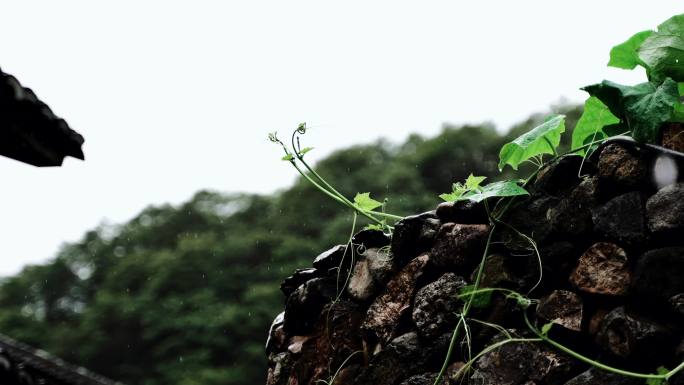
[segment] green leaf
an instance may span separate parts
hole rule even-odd
[[[284,156],[281,159],[284,161],[291,161],[295,158],[294,157],[292,154],[288,154]]]
[[[586,100],[583,113],[576,125],[572,135],[572,142],[571,149],[574,150],[588,143],[587,141],[599,140],[608,137],[603,127],[619,123],[621,120],[611,113],[607,106],[601,102],[598,98],[591,96]],[[582,150],[577,153],[583,155],[587,150]]]
[[[462,194],[455,193],[451,192],[453,193],[444,193],[439,195],[439,199],[440,198],[446,202],[453,202],[458,201]]]
[[[357,193],[354,198],[354,202],[356,206],[365,211],[371,211],[378,207],[382,206],[382,203],[371,198],[370,193],[366,192],[367,193]]]
[[[472,294],[476,291],[474,285],[467,285],[460,289],[459,296],[466,302],[468,301],[467,297],[472,297],[471,306],[475,308],[482,308],[486,307],[490,304],[492,295],[492,291],[479,292]]]
[[[660,82],[669,77],[676,81],[684,81],[684,14],[672,17],[658,26],[658,30],[646,39],[641,45],[638,52],[640,60],[647,65],[648,74],[651,81]]]
[[[492,183],[480,188],[476,191],[472,191],[464,194],[462,198],[477,202],[494,197],[506,197],[524,195],[529,195],[529,193],[515,181],[508,180],[510,181],[501,181]]]
[[[541,333],[542,335],[547,336],[554,324],[552,323],[554,322],[550,322],[545,324],[544,324],[541,329]]]
[[[555,154],[556,149],[560,143],[560,136],[565,130],[564,119],[565,115],[557,115],[548,119],[542,124],[522,135],[513,141],[504,145],[500,152],[499,170],[503,170],[507,163],[516,171],[518,166],[525,161],[535,156],[543,154]]]
[[[382,231],[385,229],[386,225],[386,221],[384,220],[383,219],[382,224],[369,224],[364,227],[365,230],[377,230]]]
[[[679,97],[677,83],[668,77],[663,83],[657,86],[650,82],[643,83],[632,86],[627,86],[608,81],[582,88],[603,102],[616,117],[620,118],[622,122],[626,124],[628,129],[632,131],[632,135],[637,141],[650,143],[654,143],[658,137],[660,125],[672,117],[675,106],[679,101]]]
[[[301,155],[299,156],[302,156],[312,150],[313,150],[313,147],[305,147],[305,148],[301,150],[299,154]]]
[[[466,180],[465,185],[466,188],[471,190],[476,188],[480,186],[480,184],[487,178],[483,176],[475,176],[471,173]]]
[[[648,30],[637,33],[624,42],[613,47],[610,52],[610,59],[608,65],[609,66],[625,69],[633,69],[638,65],[646,66],[639,57],[638,51],[643,42],[655,32],[651,30]]]

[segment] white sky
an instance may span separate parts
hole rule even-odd
[[[279,150],[265,140],[268,131],[288,132],[302,120],[318,128],[308,135],[315,159],[343,146],[384,137],[400,142],[412,131],[434,136],[443,123],[494,121],[502,129],[565,97],[574,102],[585,99],[578,87],[608,78],[629,83],[642,81],[643,74],[605,68],[610,47],[640,30],[652,28],[670,16],[684,11],[681,1],[482,1],[182,1],[27,1],[3,2],[0,26],[0,68],[16,76],[85,137],[86,162],[67,160],[63,168],[40,169],[2,158],[0,168],[3,184],[0,202],[0,276],[16,272],[24,265],[53,257],[62,242],[78,240],[84,232],[104,220],[117,223],[131,218],[148,204],[179,203],[203,187],[225,191],[270,192],[291,184],[295,175],[280,158]]]

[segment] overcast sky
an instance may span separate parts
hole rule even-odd
[[[0,27],[0,67],[29,87],[85,137],[86,162],[67,160],[62,168],[41,169],[0,158],[0,173],[3,183],[0,202],[0,276],[14,273],[25,265],[53,257],[63,242],[75,241],[104,220],[117,224],[131,218],[148,204],[180,203],[200,189],[267,193],[288,186],[296,176],[280,159],[280,151],[265,140],[268,131],[288,132],[302,120],[317,128],[308,135],[315,159],[347,145],[386,137],[399,142],[412,132],[434,136],[445,121],[455,123],[493,121],[502,129],[564,98],[579,102],[585,98],[579,87],[606,78],[631,83],[642,81],[643,74],[605,68],[610,47],[640,30],[652,28],[674,14],[684,12],[681,1],[532,1],[197,1],[26,1],[4,2]]]

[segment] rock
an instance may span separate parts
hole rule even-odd
[[[567,385],[643,385],[646,381],[637,378],[624,376],[592,367],[590,369],[584,372],[564,384]]]
[[[321,278],[324,274],[320,271],[313,268],[306,269],[299,269],[295,270],[294,274],[284,279],[280,286],[280,289],[286,297],[289,297],[298,287],[306,282],[315,278]]]
[[[391,237],[379,230],[365,229],[355,234],[352,238],[352,244],[357,245],[362,245],[365,249],[374,248],[381,248],[390,245]]]
[[[461,276],[459,277],[452,273],[446,273],[437,280],[425,286],[418,291],[415,298],[413,309],[412,318],[420,335],[428,339],[435,338],[452,329],[455,325],[458,318],[456,314],[462,309],[462,302],[458,297],[460,290],[467,285]]]
[[[635,269],[633,287],[636,295],[654,305],[665,305],[670,298],[680,293],[684,293],[684,247],[669,247],[649,251],[645,253],[639,258]]]
[[[684,316],[684,293],[680,293],[670,298],[669,301],[671,305],[673,310],[677,313],[683,316]]]
[[[567,191],[579,183],[579,177],[580,165],[583,169],[583,173],[593,173],[595,166],[590,162],[586,160],[582,166],[582,158],[577,156],[563,156],[548,163],[545,167],[540,170],[535,179],[532,188],[533,192],[542,194],[557,195]]]
[[[616,143],[605,145],[600,154],[598,164],[598,172],[599,182],[602,190],[609,190],[616,189],[620,191],[627,189],[632,189],[642,186],[650,186],[650,182],[648,179],[648,160],[635,148],[630,148]]]
[[[391,248],[397,264],[401,266],[429,249],[440,227],[440,222],[434,211],[406,217],[399,221],[395,224],[391,244]]]
[[[649,229],[655,233],[660,233],[673,234],[677,231],[680,235],[684,229],[684,183],[678,183],[664,187],[646,201],[646,215]]]
[[[393,257],[388,250],[384,249],[370,248],[372,249],[366,249],[364,253],[359,256],[349,277],[347,288],[346,290],[350,297],[360,301],[365,301],[375,296],[378,292],[389,279],[394,271]],[[340,281],[344,282],[347,280],[343,279]]]
[[[606,236],[612,240],[628,245],[636,245],[643,244],[647,239],[647,229],[645,217],[645,212],[643,200],[639,192],[630,192],[614,198],[592,211],[592,219],[594,223],[595,230],[602,235]]]
[[[588,293],[615,296],[622,296],[626,295],[630,287],[632,276],[625,251],[617,245],[610,243],[601,242],[593,245],[580,257],[578,264],[570,276],[570,281],[575,287],[584,292]]]
[[[662,146],[669,149],[680,152],[684,152],[684,124],[680,123],[672,122],[668,122],[662,125],[661,132],[662,137],[661,144]]]
[[[582,207],[586,207],[593,208],[598,202],[599,195],[598,180],[598,176],[586,176],[570,193],[570,199],[578,203]]]
[[[597,308],[593,313],[589,319],[589,324],[588,331],[591,336],[594,337],[598,334],[601,324],[606,316],[611,310],[603,308]]]
[[[429,260],[428,255],[423,255],[416,258],[404,267],[387,285],[382,295],[376,298],[369,308],[362,326],[363,330],[370,334],[373,338],[384,345],[394,338],[396,330],[399,326],[399,321],[406,313],[410,314],[411,306],[416,289],[416,281],[422,275],[423,271]]]
[[[476,384],[485,385],[516,385],[530,381],[552,385],[564,383],[576,371],[576,364],[569,358],[539,344],[515,342],[507,344],[480,357],[474,365],[476,369],[471,378]],[[491,343],[502,340],[504,336],[499,335]]]
[[[583,303],[581,298],[574,293],[563,290],[556,290],[546,296],[541,298],[538,303],[536,312],[537,316],[546,321],[562,326],[567,329],[578,332],[581,331],[581,327],[583,314]]]
[[[315,259],[313,263],[313,267],[319,270],[323,271],[327,271],[334,268],[339,268],[344,258],[352,258],[348,255],[345,255],[346,249],[346,245],[337,245],[326,251],[318,255]]]
[[[394,385],[415,375],[429,371],[436,371],[443,361],[450,339],[450,334],[445,334],[433,342],[427,342],[420,339],[417,333],[411,332],[400,335],[392,340],[389,345],[372,358],[369,366],[365,372],[357,378],[353,385]]]
[[[284,323],[284,317],[285,313],[281,312],[276,316],[271,325],[268,336],[265,346],[265,350],[267,354],[277,351],[282,351],[285,347],[287,337],[284,331],[283,325]]]
[[[453,202],[443,202],[438,205],[436,210],[436,214],[442,223],[446,223],[450,222],[462,224],[489,224],[489,219],[484,204],[481,202],[477,203],[469,200]]]
[[[274,354],[269,357],[269,364],[266,385],[288,385],[289,373],[291,365],[291,361],[289,353],[283,352],[284,353]]]
[[[578,236],[591,232],[593,225],[590,207],[584,205],[572,198],[567,198],[561,200],[557,205],[550,208],[547,212],[547,219],[554,233],[563,235]]]
[[[605,350],[619,357],[658,363],[661,358],[667,355],[675,342],[671,341],[672,334],[667,328],[654,321],[638,315],[627,312],[624,307],[618,307],[606,315],[601,324],[597,337],[597,344]]]
[[[310,331],[315,324],[323,307],[337,295],[337,285],[335,279],[330,277],[312,279],[301,285],[290,295],[286,303],[285,312],[284,331],[291,335],[303,335]]]
[[[406,380],[402,381],[400,385],[433,385],[435,380],[436,380],[437,374],[433,373],[426,373],[418,375],[412,376]]]
[[[501,254],[492,254],[487,257],[482,273],[480,283],[480,287],[499,287],[517,289],[521,286],[520,278],[512,270],[507,262],[507,258]],[[470,281],[474,282],[479,271],[479,263],[470,276]]]
[[[544,245],[539,247],[539,251],[543,264],[544,273],[543,276],[543,283],[551,283],[559,281],[566,282],[571,272],[577,264],[580,253],[577,250],[578,245],[567,241],[561,241]]]
[[[344,365],[352,365],[362,362],[362,355],[353,353],[362,350],[362,343],[359,330],[364,313],[358,305],[348,301],[340,301],[327,305],[321,312],[315,328],[309,335],[292,337],[292,343],[288,349],[292,353],[291,357],[299,357],[291,366],[289,384],[315,384],[322,380],[328,380],[333,376],[336,370]]]
[[[520,253],[529,252],[533,248],[528,240],[517,233],[525,234],[531,238],[538,244],[544,244],[552,233],[552,229],[548,221],[548,211],[559,204],[560,199],[556,197],[547,195],[537,197],[529,198],[511,207],[508,212],[504,221],[508,223],[511,227],[517,230],[517,232],[506,226],[499,226],[497,231],[499,235],[497,235],[509,250],[515,251]]]
[[[441,226],[438,233],[433,246],[430,252],[431,263],[437,267],[451,269],[468,269],[479,262],[488,236],[490,227],[487,225],[466,225],[460,224],[448,223]]]

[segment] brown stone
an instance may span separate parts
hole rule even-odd
[[[602,151],[599,157],[598,170],[598,174],[600,182],[611,186],[630,187],[634,187],[645,181],[648,175],[647,163],[641,155],[618,144],[608,144]]]
[[[611,243],[601,242],[593,245],[580,257],[578,264],[570,276],[570,282],[577,288],[587,293],[615,296],[622,296],[627,294],[632,279],[632,275],[627,264],[627,256],[625,251],[617,245]]]
[[[576,294],[572,292],[563,290],[556,290],[548,295],[541,298],[537,307],[537,316],[545,320],[561,326],[567,329],[579,332],[581,327],[583,312],[583,306],[582,299]]]
[[[395,337],[395,333],[401,317],[406,314],[410,314],[411,306],[416,289],[416,281],[422,274],[424,268],[430,259],[427,255],[421,255],[413,260],[408,264],[388,283],[383,294],[376,298],[367,311],[362,327],[367,332],[369,332],[383,344],[389,343]]]
[[[661,130],[662,134],[662,146],[675,151],[684,152],[684,124],[680,123],[672,122],[668,122],[663,125]]]

